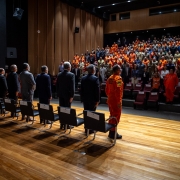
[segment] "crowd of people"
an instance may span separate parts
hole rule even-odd
[[[121,67],[122,71],[121,75],[125,86],[128,82],[132,82],[134,87],[138,83],[140,78],[143,86],[148,83],[152,83],[152,91],[159,91],[159,89],[163,89],[165,92],[165,88],[171,87],[171,97],[166,98],[167,102],[171,102],[172,100],[174,90],[178,83],[178,78],[180,78],[180,38],[175,36],[176,37],[170,37],[163,36],[162,39],[156,39],[156,36],[152,41],[150,38],[146,41],[137,39],[128,45],[126,43],[122,46],[120,41],[114,42],[113,46],[106,46],[106,48],[102,48],[98,47],[90,52],[88,50],[83,54],[79,55],[77,54],[73,57],[73,61],[69,60],[72,66],[72,72],[75,74],[76,86],[82,77],[87,74],[87,68],[89,64],[94,64],[96,67],[96,75],[98,76],[101,83],[105,83],[107,79],[111,76],[112,72],[112,67],[117,64]],[[63,71],[63,60],[59,67],[59,72]],[[172,78],[170,75],[166,76],[168,74],[173,74],[173,81],[168,81],[168,79]]]

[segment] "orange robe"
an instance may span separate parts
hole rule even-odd
[[[175,74],[170,74],[170,73],[166,75],[164,79],[165,93],[166,98],[166,102],[171,102],[173,101],[175,88],[178,84],[179,81],[177,75]]]
[[[122,106],[123,88],[124,84],[121,77],[118,75],[111,75],[108,79],[106,83],[106,89],[105,89],[107,97],[108,97],[107,103],[109,107],[110,112],[110,116],[113,116],[117,118],[118,124],[120,120]],[[116,120],[115,119],[111,119],[109,122],[109,123],[114,124],[116,124]],[[111,131],[115,131],[115,128],[112,128]]]

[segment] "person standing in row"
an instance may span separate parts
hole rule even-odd
[[[30,67],[28,63],[24,63],[23,66],[23,71],[21,72],[19,77],[20,77],[21,90],[22,98],[23,101],[31,101],[32,103],[33,99],[34,91],[36,88],[36,84],[34,80],[33,74],[28,71],[30,71]],[[27,121],[31,120],[28,116],[26,120]],[[22,119],[24,119],[24,117],[26,116],[22,115]]]
[[[8,74],[7,79],[8,91],[8,95],[10,99],[15,99],[13,100],[17,101],[18,95],[18,94],[20,91],[20,84],[18,78],[18,74],[16,73],[17,71],[17,67],[14,63],[12,66],[11,64],[10,70],[11,68],[11,72]]]
[[[48,67],[45,65],[44,64],[41,68],[41,74],[38,75],[36,79],[36,87],[38,94],[39,99],[39,103],[45,104],[49,105],[50,103],[51,98],[52,100],[51,84],[51,79],[49,75],[48,74]],[[52,122],[48,121],[47,120],[47,124],[49,124]],[[44,120],[40,119],[40,123],[44,122],[42,121]]]
[[[115,124],[119,123],[121,114],[122,106],[123,88],[124,84],[120,75],[121,73],[121,69],[119,65],[114,65],[112,69],[113,73],[108,79],[106,83],[106,89],[105,89],[107,97],[108,97],[107,102],[107,103],[109,107],[110,112],[110,116],[113,116],[117,118],[117,123],[115,119],[112,119],[108,122],[111,124]],[[115,133],[115,128],[112,128],[109,132],[109,138],[114,139]],[[117,132],[117,139],[121,139],[122,137],[122,135],[119,135]]]
[[[2,68],[0,68],[0,98],[4,99],[7,93],[8,89],[7,83],[6,79],[4,75],[5,74],[5,70]]]
[[[71,64],[68,62],[64,62],[64,71],[58,74],[57,81],[57,92],[59,99],[59,105],[63,107],[68,107],[70,108],[74,97],[75,89],[75,75],[69,71],[71,71]],[[63,124],[61,124],[60,129],[64,129],[65,128]]]
[[[20,93],[20,84],[18,78],[18,74],[16,73],[17,71],[17,67],[14,63],[13,66],[12,64],[10,68],[11,72],[8,74],[7,79],[8,91],[8,95],[10,99],[14,99],[15,101],[16,102],[17,102],[18,96],[19,91]],[[13,114],[10,115],[13,116]]]
[[[95,73],[95,66],[91,64],[87,67],[88,73],[89,74],[83,77],[82,76],[81,85],[81,101],[83,102],[84,110],[95,111],[99,103],[100,99],[100,87],[99,78],[94,75]],[[91,131],[90,129],[89,133],[93,133],[92,129]],[[86,129],[85,132],[86,133],[87,133]]]

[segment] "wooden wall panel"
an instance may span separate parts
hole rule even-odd
[[[71,60],[75,53],[75,51],[73,47],[75,47],[75,38],[74,34],[75,20],[75,12],[76,14],[75,8],[74,8],[71,6],[69,6],[69,29],[68,27],[69,31],[69,42],[68,47],[69,51],[68,56],[68,60]]]
[[[55,39],[54,32],[54,12],[55,14],[54,9],[54,1],[50,0],[48,0],[47,3],[47,8],[48,6],[47,13],[47,61],[46,65],[47,65],[50,71],[50,73],[55,73],[54,64],[53,66],[54,62],[54,37]]]
[[[149,9],[141,9],[139,10],[135,10],[130,12],[130,19],[124,20],[119,20],[119,14],[117,14],[117,20],[115,21],[109,21],[104,23],[104,32],[105,34],[112,33],[121,32],[134,31],[148,29],[164,28],[171,27],[175,27],[180,26],[180,12],[166,14],[151,16],[149,16]]]
[[[92,22],[91,29],[91,47],[94,49],[96,49],[95,44],[95,16],[91,16],[91,24]]]
[[[91,19],[89,18],[91,18],[90,14],[86,13],[86,50],[89,50],[90,53],[93,47],[92,48],[90,44],[91,42]]]
[[[103,20],[100,19],[84,11],[65,4],[58,0],[29,0],[28,3],[29,13],[28,20],[29,18],[28,45],[29,50],[28,53],[28,61],[31,67],[31,71],[34,73],[40,73],[40,67],[45,63],[49,68],[51,74],[57,74],[59,65],[62,60],[72,60],[75,53],[79,54],[84,53],[87,49],[90,51],[98,45],[102,48],[103,42]],[[79,33],[74,33],[75,26],[80,28]],[[40,30],[40,33],[37,33],[37,30]]]
[[[81,11],[81,31],[80,29],[81,35],[81,42],[80,40],[81,52],[80,51],[81,55],[83,52],[83,55],[86,51],[86,12],[82,10]]]
[[[37,13],[37,1],[35,0],[29,0],[28,3],[29,3],[28,10],[30,15],[31,13],[31,18],[28,18],[28,30],[29,36],[32,38],[29,38],[28,45],[28,59],[31,63],[30,62],[31,70],[31,71],[36,73],[36,69],[38,58],[37,60],[38,52],[38,36],[37,29],[38,31],[37,24],[39,23],[36,23]]]
[[[38,0],[38,30],[40,30],[40,33],[38,35],[38,41],[39,39],[38,46],[38,61],[37,72],[41,71],[40,70],[41,65],[47,64],[47,1],[44,2],[44,0]]]
[[[58,69],[58,67],[60,63],[62,60],[61,46],[62,44],[62,16],[61,5],[62,5],[59,0],[55,0],[55,18],[54,16],[55,22],[55,39],[54,37],[55,45],[55,55],[54,64],[55,74],[57,73]]]
[[[76,9],[75,18],[75,27],[79,27],[80,29],[79,28],[79,33],[75,33],[74,36],[75,34],[75,53],[81,54],[79,53],[81,48],[80,49],[81,45],[80,46],[81,38],[81,33],[80,22],[81,24],[80,20],[81,16],[80,18],[80,9]]]

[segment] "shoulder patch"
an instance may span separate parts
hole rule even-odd
[[[120,79],[116,81],[117,87],[121,87],[122,85],[122,80]]]

